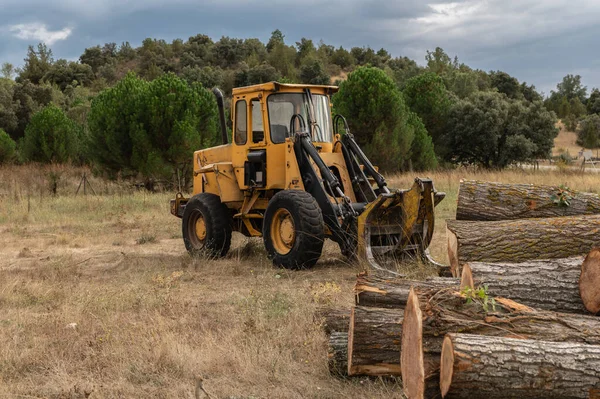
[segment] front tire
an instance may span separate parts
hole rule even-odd
[[[321,255],[324,241],[324,227],[323,218],[320,207],[314,197],[305,191],[288,190],[279,192],[270,200],[265,213],[263,225],[263,238],[265,247],[269,256],[275,265],[289,269],[300,269],[311,268],[317,262]]]
[[[210,257],[222,257],[226,255],[231,245],[232,228],[231,215],[227,207],[220,201],[220,197],[216,195],[208,193],[201,193],[191,198],[186,205],[182,219],[182,233],[185,246],[189,253],[194,256],[203,255]]]

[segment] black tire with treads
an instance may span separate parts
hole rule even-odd
[[[231,245],[232,227],[232,219],[231,214],[227,207],[222,203],[219,196],[208,193],[201,193],[193,197],[187,202],[182,219],[182,233],[185,246],[189,253],[193,255],[203,255],[211,257],[222,257],[226,255]],[[200,214],[204,220],[206,231],[206,238],[201,242],[196,235],[195,224]]]
[[[289,269],[301,269],[312,268],[321,256],[324,240],[324,224],[321,209],[313,196],[305,191],[293,190],[285,190],[278,193],[270,200],[266,210],[263,226],[263,238],[266,250],[275,265],[281,267]],[[291,214],[295,230],[295,239],[289,254],[280,254],[274,247],[271,236],[271,224],[276,211],[282,208],[286,209]]]

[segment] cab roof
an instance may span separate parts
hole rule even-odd
[[[295,84],[280,83],[274,81],[266,83],[249,86],[234,88],[232,92],[233,96],[259,92],[276,92],[280,91],[293,92],[301,92],[303,88],[307,88],[330,95],[335,93],[339,90],[337,86],[323,85]]]

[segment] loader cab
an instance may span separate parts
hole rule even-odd
[[[282,166],[286,164],[286,151],[293,140],[294,134],[303,131],[311,131],[312,140],[319,152],[331,153],[333,149],[333,130],[331,112],[331,95],[337,91],[337,87],[330,86],[280,84],[275,82],[233,89],[231,117],[232,115],[233,135],[232,161],[240,188],[244,189],[251,187],[267,189],[279,189],[290,188],[286,176],[286,170]]]
[[[292,137],[295,132],[305,131],[309,131],[309,120],[310,122],[309,110],[310,104],[307,98],[307,94],[303,92],[285,92],[270,94],[267,99],[267,106],[270,134],[270,139],[273,144],[280,144],[285,142],[286,138]],[[314,122],[312,132],[312,141],[315,143],[331,143],[333,139],[333,133],[331,117],[331,109],[329,97],[323,94],[311,94],[314,112]]]
[[[333,131],[331,113],[331,95],[337,91],[337,86],[327,86],[284,84],[272,82],[264,84],[233,89],[232,119],[234,130],[234,145],[243,146],[257,144],[283,144],[288,137],[303,129],[308,129],[309,116],[311,101],[314,115],[313,143],[333,143]],[[292,124],[293,115],[298,115]],[[312,96],[309,100],[307,93]]]

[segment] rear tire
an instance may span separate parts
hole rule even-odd
[[[270,201],[267,207],[263,224],[263,238],[265,247],[270,258],[276,266],[291,269],[299,269],[312,268],[321,256],[324,240],[324,227],[323,218],[320,207],[314,197],[305,191],[288,190],[277,193]]]
[[[226,255],[231,245],[232,227],[232,220],[231,215],[227,207],[220,201],[220,197],[216,195],[208,193],[202,193],[193,197],[187,202],[182,219],[182,233],[185,246],[189,253],[194,256],[203,255],[210,257],[222,257]]]

